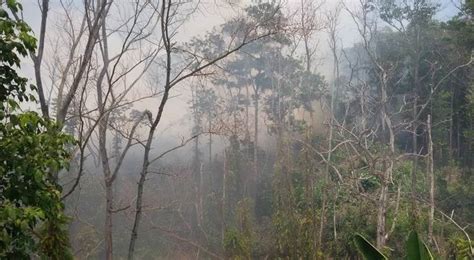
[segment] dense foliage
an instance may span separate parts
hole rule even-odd
[[[68,164],[69,156],[66,146],[72,143],[71,137],[61,132],[61,128],[53,122],[43,118],[35,112],[23,112],[21,108],[26,101],[34,101],[34,86],[28,87],[27,79],[17,73],[22,58],[35,50],[36,40],[31,34],[31,30],[25,22],[12,18],[13,14],[19,12],[22,6],[15,1],[2,2],[0,9],[0,120],[0,258],[11,259],[29,259],[34,255],[50,259],[66,259],[70,257],[68,236],[65,227],[68,220],[63,211],[63,205],[61,201],[61,187],[57,184],[56,175],[60,170],[66,168]]]

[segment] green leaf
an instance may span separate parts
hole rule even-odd
[[[16,0],[7,0],[6,3],[9,8],[16,12],[17,10],[18,12],[17,8],[17,4],[18,5]]]
[[[18,104],[15,100],[11,99],[8,99],[8,103],[11,109],[12,110],[16,110],[18,108]]]
[[[429,260],[434,259],[430,251],[427,247],[425,243],[419,239],[419,237],[416,231],[412,231],[409,236],[407,240],[406,246],[407,250],[407,260]]]
[[[357,248],[362,255],[365,260],[378,260],[380,259],[382,260],[389,259],[384,255],[374,246],[365,238],[361,235],[360,234],[356,234],[354,238],[354,242],[355,242]]]

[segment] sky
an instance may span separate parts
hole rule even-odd
[[[193,37],[201,35],[210,30],[215,26],[224,22],[241,11],[238,6],[244,6],[253,0],[202,0],[200,8],[196,12],[180,31],[176,38],[184,42]],[[177,137],[188,135],[191,129],[190,118],[188,111],[189,106],[190,94],[188,84],[184,83],[172,91],[172,97],[165,110],[166,115],[163,123],[162,132],[170,134],[172,129],[173,135]],[[339,42],[340,46],[349,47],[359,40],[356,30],[350,17],[343,11],[340,18],[339,33]],[[24,11],[23,14],[25,19],[31,26],[36,33],[39,29],[40,23],[40,14],[37,0],[23,0]],[[319,32],[316,36],[319,40],[318,59],[329,65],[326,67],[319,67],[318,71],[329,78],[331,65],[328,45],[327,44],[327,33],[323,32]],[[457,11],[451,0],[439,0],[440,8],[440,12],[437,18],[441,20],[446,20],[453,16]],[[53,0],[51,3],[50,19],[48,24],[49,30],[54,30],[62,26],[58,21],[60,6],[58,0]],[[158,100],[153,100],[153,102],[143,102],[134,106],[138,109],[149,109],[155,112]],[[22,68],[25,74],[31,79],[33,79],[33,72],[30,60],[25,60],[25,64]],[[334,8],[338,1],[330,0],[326,0],[323,9],[330,10]],[[285,0],[288,7],[297,8],[300,4],[300,0]],[[46,46],[54,44],[57,39],[48,36]],[[72,2],[81,8],[82,0],[62,0],[68,2]],[[359,0],[345,0],[346,4],[349,6],[356,4]],[[116,0],[117,4],[129,0]],[[227,1],[232,1],[235,5],[229,5]]]

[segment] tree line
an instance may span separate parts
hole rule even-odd
[[[35,35],[22,18],[22,5],[15,1],[1,2],[1,104],[0,227],[0,256],[10,258],[45,257],[55,259],[93,257],[139,259],[169,258],[268,259],[359,259],[354,236],[361,233],[385,255],[393,259],[406,257],[404,240],[412,230],[417,232],[437,258],[468,259],[474,255],[472,236],[473,205],[474,93],[472,75],[473,18],[474,2],[470,0],[452,4],[458,13],[447,20],[438,20],[442,6],[429,0],[395,1],[375,0],[343,1],[333,4],[308,0],[290,4],[273,1],[254,1],[248,6],[222,0],[225,11],[237,10],[230,18],[201,35],[182,40],[187,25],[206,3],[172,0],[122,2],[109,0],[51,3],[47,0],[39,2],[40,26]],[[176,141],[165,140],[161,131],[181,131],[162,122],[173,114],[167,109],[178,89],[188,91],[189,134]],[[343,18],[349,19],[356,41],[349,46],[341,40]],[[20,61],[31,58],[34,74],[31,87],[20,72]]]

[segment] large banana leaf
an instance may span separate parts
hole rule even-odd
[[[407,260],[432,260],[434,259],[430,251],[424,242],[420,240],[419,236],[418,236],[417,232],[413,231],[412,231],[409,236],[406,244],[407,252]]]
[[[361,235],[360,234],[356,234],[354,238],[354,241],[359,251],[363,256],[364,260],[384,260],[389,259],[384,255],[374,246],[366,239]]]

